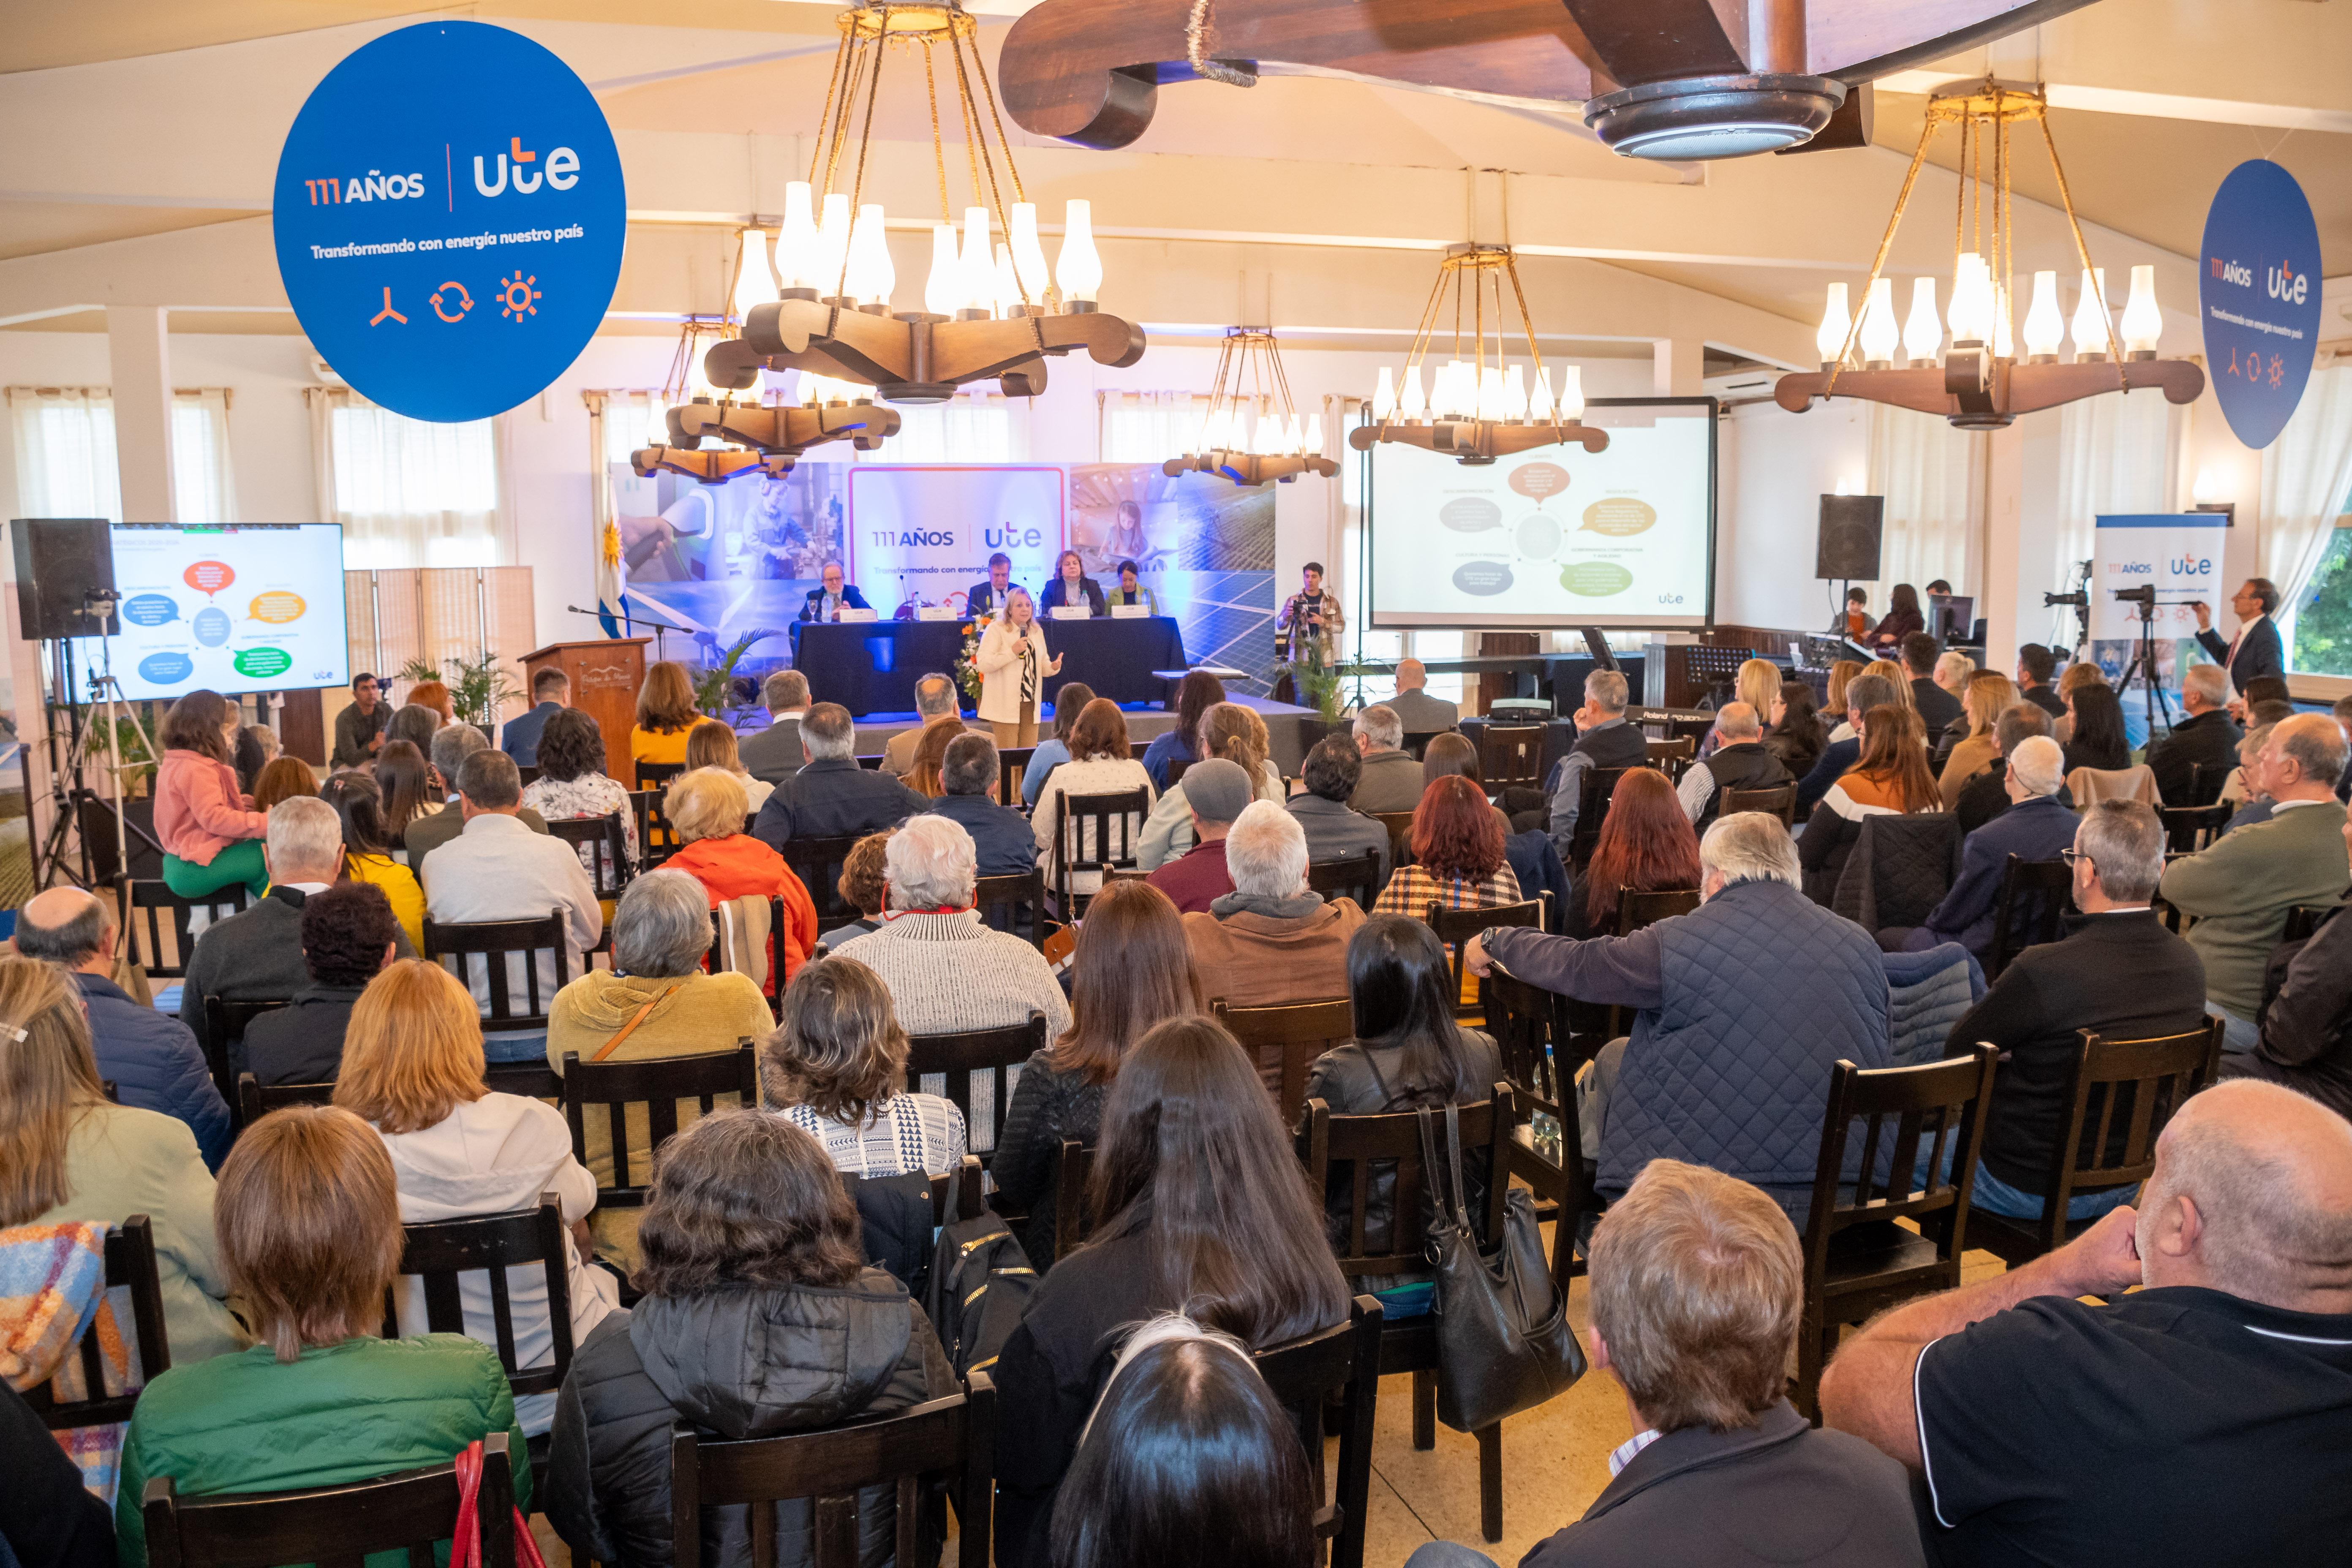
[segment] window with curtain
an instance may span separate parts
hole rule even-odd
[[[185,524],[217,525],[237,522],[228,429],[231,394],[225,388],[176,391],[172,409],[171,421],[176,521]]]
[[[938,405],[891,405],[900,416],[899,431],[874,451],[860,451],[848,447],[817,448],[811,456],[821,458],[833,450],[854,454],[856,462],[887,464],[984,464],[1025,462],[1029,457],[1030,399],[1010,399],[998,393],[975,392],[958,395]]]
[[[2056,534],[2048,583],[2053,590],[2070,582],[2080,564],[2095,555],[2096,516],[2163,513],[2174,510],[2174,461],[2182,417],[2161,395],[2095,395],[2061,407]],[[2079,625],[2073,607],[2053,607],[2047,637],[2054,647],[2073,647]]]
[[[1982,505],[1981,437],[1952,427],[1942,416],[1876,404],[1870,407],[1869,492],[1885,498],[1880,577],[1876,583],[1853,584],[1869,589],[1872,616],[1885,615],[1893,585],[1906,582],[1924,593],[1925,584],[1941,577],[1965,592],[1969,583],[1970,542]]]
[[[8,389],[17,479],[17,516],[102,518],[122,521],[112,406],[108,388],[40,388],[18,386]]]
[[[2290,669],[2313,674],[2352,676],[2352,364],[2338,363],[2315,372],[2300,404],[2283,432],[2263,454],[2259,556],[2262,572],[2276,584],[2282,596],[2284,637]]]
[[[499,456],[492,420],[444,424],[413,420],[379,407],[348,388],[315,388],[310,392],[320,513],[344,529],[346,564],[352,569],[497,565]]]
[[[1195,437],[1211,402],[1207,396],[1188,392],[1132,392],[1098,394],[1101,461],[1125,463],[1158,463],[1181,453]]]

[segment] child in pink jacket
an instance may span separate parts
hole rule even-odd
[[[241,793],[232,763],[235,734],[242,723],[236,710],[217,692],[198,689],[179,699],[166,715],[160,740],[164,751],[155,784],[154,826],[163,847],[163,874],[167,887],[184,898],[201,897],[242,881],[257,900],[266,891],[269,879],[263,850],[267,816],[252,809],[251,797]]]

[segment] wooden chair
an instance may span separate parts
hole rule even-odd
[[[2168,856],[2189,855],[2201,850],[2221,836],[2234,810],[2227,803],[2195,806],[2164,806],[2158,809],[2166,833]]]
[[[239,1115],[239,1098],[235,1064],[239,1060],[244,1034],[254,1018],[290,1005],[287,999],[234,1000],[206,994],[202,1003],[206,1026],[204,1047],[209,1072],[235,1119]],[[242,1121],[234,1121],[233,1131],[242,1131]]]
[[[1793,826],[1798,786],[1793,783],[1774,788],[1759,790],[1725,790],[1717,816],[1727,816],[1749,812],[1759,812],[1778,816],[1785,826]]]
[[[486,1086],[492,1091],[551,1101],[560,1109],[563,1099],[563,1081],[561,1076],[542,1063],[488,1064],[484,1076]]]
[[[538,781],[541,775],[541,768],[535,764],[518,764],[518,773],[520,784],[525,787]]]
[[[1791,1401],[1817,1422],[1820,1376],[1843,1323],[1858,1322],[1914,1297],[1957,1287],[1968,1235],[1969,1203],[1996,1055],[1992,1046],[1979,1043],[1969,1056],[1911,1067],[1864,1069],[1842,1058],[1832,1069],[1819,1161],[1804,1237],[1805,1290]],[[1852,1160],[1854,1123],[1862,1123],[1859,1161]],[[1893,1222],[1909,1219],[1916,1231]]]
[[[1541,783],[1545,725],[1484,725],[1479,736],[1479,765],[1483,786],[1490,795],[1499,795],[1508,786],[1534,788]]]
[[[128,1422],[142,1387],[170,1368],[170,1353],[150,1216],[141,1213],[128,1217],[109,1232],[105,1244],[104,1281],[106,1288],[127,1287],[131,1310],[130,1329],[138,1349],[136,1383],[119,1395],[107,1394],[103,1350],[94,1323],[85,1330],[72,1353],[79,1360],[86,1398],[59,1402],[47,1381],[22,1391],[25,1401],[52,1432]]]
[[[980,1129],[973,1125],[973,1075],[985,1073],[991,1084],[990,1141],[981,1155],[985,1165],[1001,1140],[1011,1097],[1008,1068],[1023,1066],[1032,1054],[1048,1044],[1045,1015],[1034,1011],[1024,1023],[974,1030],[911,1036],[906,1074],[910,1088],[927,1075],[945,1075],[944,1095],[964,1113],[970,1143],[977,1147]]]
[[[194,900],[180,897],[163,881],[124,878],[117,879],[118,904],[122,910],[127,952],[155,979],[183,978],[195,943],[189,919],[195,910],[204,910],[214,922],[247,910],[251,902],[247,889],[241,882]],[[167,929],[171,937],[171,957],[166,959],[163,940]]]
[[[639,848],[638,872],[655,869],[681,846],[674,827],[664,814],[662,791],[658,789],[642,789],[630,793],[631,810],[636,822]]]
[[[1317,862],[1311,860],[1307,868],[1307,885],[1309,890],[1328,898],[1350,897],[1362,909],[1370,910],[1382,886],[1378,854],[1368,849],[1358,856]]]
[[[962,1560],[984,1564],[991,1526],[994,1461],[995,1394],[986,1372],[968,1373],[965,1391],[891,1415],[773,1437],[725,1441],[705,1440],[684,1422],[672,1423],[670,1446],[674,1568],[701,1568],[701,1509],[808,1499],[813,1516],[811,1568],[858,1568],[860,1489],[891,1484],[896,1493],[895,1563],[911,1565],[924,1561],[923,1525],[933,1482],[943,1482],[956,1500]],[[777,1560],[776,1511],[772,1506],[748,1508],[753,1568],[772,1568]]]
[[[1392,868],[1414,862],[1411,844],[1414,815],[1410,812],[1370,814],[1388,831],[1391,852],[1391,862]]]
[[[436,1544],[454,1535],[461,1489],[452,1463],[363,1482],[292,1492],[217,1495],[190,1501],[179,1499],[172,1477],[155,1477],[146,1482],[142,1502],[149,1568],[268,1568],[273,1564],[301,1563],[322,1568],[361,1568],[371,1553],[404,1549],[409,1568],[435,1568]],[[483,1465],[477,1495],[481,1568],[514,1568],[514,1497],[508,1433],[492,1431],[483,1437]]]
[[[1335,1117],[1323,1100],[1307,1100],[1297,1142],[1315,1193],[1328,1194],[1334,1163],[1350,1166],[1349,1215],[1337,1254],[1341,1273],[1350,1279],[1425,1273],[1423,1152],[1418,1118],[1411,1112]],[[1490,1101],[1459,1107],[1459,1131],[1466,1169],[1485,1151],[1486,1200],[1472,1218],[1484,1246],[1501,1236],[1508,1179],[1508,1149],[1516,1119],[1513,1092],[1508,1083],[1497,1083]],[[1413,1447],[1425,1451],[1434,1447],[1438,1351],[1434,1316],[1383,1321],[1380,1344],[1380,1374],[1411,1372],[1413,1377]],[[1490,1543],[1503,1538],[1500,1423],[1475,1432],[1478,1446],[1483,1535]],[[1386,1250],[1372,1252],[1367,1239],[1367,1214],[1376,1161],[1394,1172],[1391,1229]],[[1573,1235],[1562,1227],[1555,1230],[1554,1277],[1561,1277],[1559,1249],[1572,1247]]]
[[[424,959],[436,962],[450,956],[458,960],[452,972],[470,988],[471,957],[480,956],[486,972],[488,1000],[481,1017],[485,1031],[544,1031],[548,1026],[552,999],[570,979],[567,923],[562,911],[552,910],[542,919],[483,922],[439,923],[427,917],[424,928]],[[540,951],[553,952],[553,982],[543,990],[537,955]],[[509,958],[520,954],[523,984],[521,997],[515,995]]]
[[[1034,753],[1035,746],[1009,748],[999,748],[1000,776],[998,802],[1015,810],[1025,810],[1023,789],[1023,783],[1027,767]]]
[[[251,1071],[239,1073],[234,1102],[236,1108],[236,1126],[240,1131],[276,1110],[297,1105],[324,1106],[331,1103],[335,1082],[261,1085]]]
[[[1254,1359],[1270,1391],[1292,1415],[1305,1447],[1318,1499],[1327,1498],[1314,1516],[1317,1538],[1329,1542],[1328,1568],[1362,1568],[1384,1313],[1376,1299],[1360,1294],[1352,1300],[1348,1322],[1256,1352]],[[1324,1413],[1337,1404],[1339,1447],[1336,1482],[1326,1476]]]
[[[677,1104],[682,1100],[695,1100],[702,1115],[711,1114],[719,1096],[733,1093],[744,1107],[757,1104],[757,1073],[753,1048],[747,1040],[731,1051],[604,1063],[583,1061],[575,1051],[563,1055],[564,1109],[574,1158],[587,1166],[586,1118],[591,1106],[603,1111],[611,1146],[613,1183],[598,1188],[596,1207],[643,1207],[649,1186],[650,1170],[631,1180],[627,1112],[632,1105],[644,1104],[648,1129],[647,1150],[656,1150],[680,1128]]]
[[[2189,800],[2178,804],[2191,806],[2208,806],[2217,804],[2233,765],[2229,763],[2192,763],[2189,767]]]
[[[1135,867],[1143,822],[1152,805],[1147,789],[1139,788],[1131,791],[1082,795],[1057,795],[1051,855],[1051,880],[1057,913],[1065,921],[1081,919],[1090,896],[1075,891],[1075,877],[1087,870]]]
[[[632,877],[625,849],[625,837],[618,814],[600,817],[557,819],[546,823],[550,835],[590,852],[587,858],[597,898],[602,900],[618,900]]]
[[[1540,897],[1517,903],[1481,909],[1452,909],[1433,901],[1428,908],[1426,921],[1449,952],[1454,995],[1458,1000],[1464,989],[1465,952],[1468,941],[1486,930],[1500,927],[1526,927],[1540,931],[1547,928],[1546,900]],[[1456,1000],[1457,1016],[1467,1016],[1482,1008],[1483,1002],[1465,1004]]]
[[[2284,920],[2280,939],[2282,942],[2307,941],[2337,907],[2326,905],[2295,905],[2289,908]]]
[[[1696,889],[1640,891],[1631,889],[1621,889],[1619,900],[1618,935],[1627,935],[1663,920],[1688,914],[1699,908],[1701,901],[1700,890]]]
[[[1594,767],[1584,770],[1579,779],[1579,810],[1571,837],[1571,872],[1580,872],[1589,863],[1605,817],[1607,805],[1618,783],[1630,769],[1609,769]]]
[[[1567,998],[1499,972],[1486,980],[1485,1028],[1497,1040],[1517,1116],[1507,1150],[1509,1171],[1535,1191],[1538,1218],[1555,1222],[1573,1239],[1587,1212],[1594,1208],[1591,1169],[1585,1158],[1574,1083],[1577,1073],[1604,1041],[1596,1035],[1580,1046],[1568,1024]],[[1573,1273],[1583,1271],[1571,1246],[1555,1248],[1556,1281],[1564,1294]]]
[[[766,967],[766,979],[761,989],[772,1016],[780,1016],[782,995],[787,984],[783,973],[782,931],[784,919],[783,901],[780,894],[768,897],[770,952],[758,954],[758,961]],[[751,976],[728,957],[727,905],[711,910],[712,943],[703,961],[706,972],[720,972],[732,969]]]
[[[2015,1267],[2060,1247],[2095,1222],[2065,1220],[2066,1208],[2076,1190],[2143,1183],[2154,1169],[2156,1140],[2171,1116],[2189,1097],[2212,1082],[2217,1073],[2224,1026],[2220,1019],[2210,1019],[2185,1034],[2135,1041],[2110,1041],[2084,1029],[2079,1056],[2069,1072],[2064,1131],[2051,1151],[2042,1216],[2028,1222],[1975,1211],[1969,1242]],[[2090,1116],[2095,1101],[2099,1109],[2095,1124]]]
[[[1667,739],[1653,739],[1646,742],[1649,766],[1666,774],[1670,780],[1678,781],[1695,760],[1696,742],[1693,736],[1684,735]]]
[[[1353,1038],[1354,1026],[1350,1002],[1343,999],[1234,1008],[1221,999],[1212,1002],[1213,1015],[1251,1055],[1286,1126],[1296,1124],[1305,1102],[1305,1086],[1309,1068],[1317,1057]]]
[[[1447,731],[1404,731],[1401,748],[1413,756],[1416,761],[1423,760],[1427,746],[1437,735]]]
[[[2012,853],[2007,858],[1997,900],[1994,939],[1985,967],[1987,981],[1996,980],[2015,956],[2026,947],[2059,941],[2064,915],[2073,910],[2073,867],[2062,858],[2030,862]]]
[[[838,883],[845,859],[862,836],[788,839],[781,847],[782,857],[808,890],[815,906],[821,930],[858,918],[859,911],[839,894]]]
[[[668,784],[686,771],[684,763],[659,763],[639,761],[635,763],[635,791],[660,793]]]
[[[987,926],[1016,935],[1025,934],[1031,942],[1042,952],[1046,932],[1044,871],[1034,868],[1024,873],[975,879],[975,904]]]
[[[1066,1257],[1091,1235],[1097,1218],[1086,1206],[1086,1190],[1089,1182],[1095,1151],[1092,1145],[1066,1138],[1061,1143],[1055,1175],[1056,1205],[1055,1214],[1054,1255],[1056,1259]]]
[[[1168,785],[1171,787],[1181,781],[1184,773],[1193,763],[1193,758],[1171,758],[1167,761],[1166,771]]]

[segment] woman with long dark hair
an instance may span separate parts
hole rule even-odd
[[[1579,939],[1617,934],[1622,893],[1699,888],[1701,876],[1697,837],[1672,784],[1656,769],[1629,769],[1613,792],[1591,859],[1562,912],[1562,934]]]
[[[235,739],[243,723],[237,710],[217,692],[198,688],[175,700],[164,718],[159,742],[164,751],[154,780],[154,829],[163,849],[161,875],[173,892],[184,898],[198,898],[242,882],[255,900],[264,895],[269,880],[262,849],[267,820],[239,786],[233,763]]]
[[[2130,747],[2121,703],[2114,689],[2103,683],[2085,682],[2065,698],[2073,721],[2071,736],[2063,747],[2064,769],[2070,773],[2078,768],[2118,771],[2131,767]]]
[[[1205,1017],[1180,1017],[1159,1024],[1126,1054],[1107,1100],[1088,1195],[1091,1211],[1104,1217],[1091,1238],[1047,1275],[995,1367],[1002,1431],[1020,1436],[999,1447],[996,1561],[1003,1568],[1041,1568],[1048,1560],[1049,1522],[1089,1414],[1108,1380],[1119,1329],[1176,1309],[1258,1351],[1346,1321],[1349,1294],[1318,1225],[1318,1205],[1252,1060],[1223,1028]]]
[[[382,793],[371,775],[352,770],[331,776],[319,793],[321,798],[335,808],[342,824],[345,852],[343,880],[376,886],[383,891],[414,951],[424,952],[425,900],[417,879],[411,869],[392,858],[393,840],[383,816]]]
[[[1828,743],[1827,732],[1822,722],[1811,684],[1801,679],[1781,682],[1779,697],[1769,711],[1769,728],[1764,740],[1765,746],[1792,775],[1801,779],[1809,773]]]
[[[424,755],[413,742],[387,740],[378,752],[372,772],[382,794],[386,831],[399,843],[413,822],[440,807],[431,787],[430,775]]]
[[[1020,1074],[991,1166],[997,1190],[1013,1208],[1030,1213],[1020,1240],[1033,1265],[1042,1271],[1054,1263],[1058,1155],[1064,1140],[1092,1144],[1099,1133],[1104,1103],[1126,1052],[1153,1026],[1170,1018],[1202,1015],[1207,1005],[1179,912],[1166,894],[1146,883],[1124,879],[1108,885],[1091,905],[1081,926],[1071,973],[1071,1026],[1052,1045],[1033,1054]]]
[[[1916,586],[1907,583],[1898,583],[1892,589],[1889,601],[1890,608],[1873,631],[1869,639],[1870,645],[1884,648],[1898,647],[1903,637],[1927,629]]]
[[[1171,762],[1190,763],[1209,754],[1201,734],[1202,721],[1211,708],[1227,700],[1221,679],[1206,670],[1196,669],[1187,673],[1179,683],[1176,706],[1176,725],[1154,738],[1148,746],[1142,762],[1156,789],[1166,792]]]
[[[1855,767],[1832,784],[1806,824],[1798,844],[1807,895],[1826,908],[1832,902],[1838,883],[1866,818],[1877,815],[1911,815],[1943,810],[1942,795],[1927,763],[1924,724],[1915,711],[1890,704],[1874,708],[1864,716],[1863,748]]]

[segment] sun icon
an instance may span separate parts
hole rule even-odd
[[[502,305],[501,316],[519,321],[526,315],[535,314],[535,301],[545,296],[535,289],[535,275],[526,277],[519,271],[514,276],[501,280],[499,296]]]

